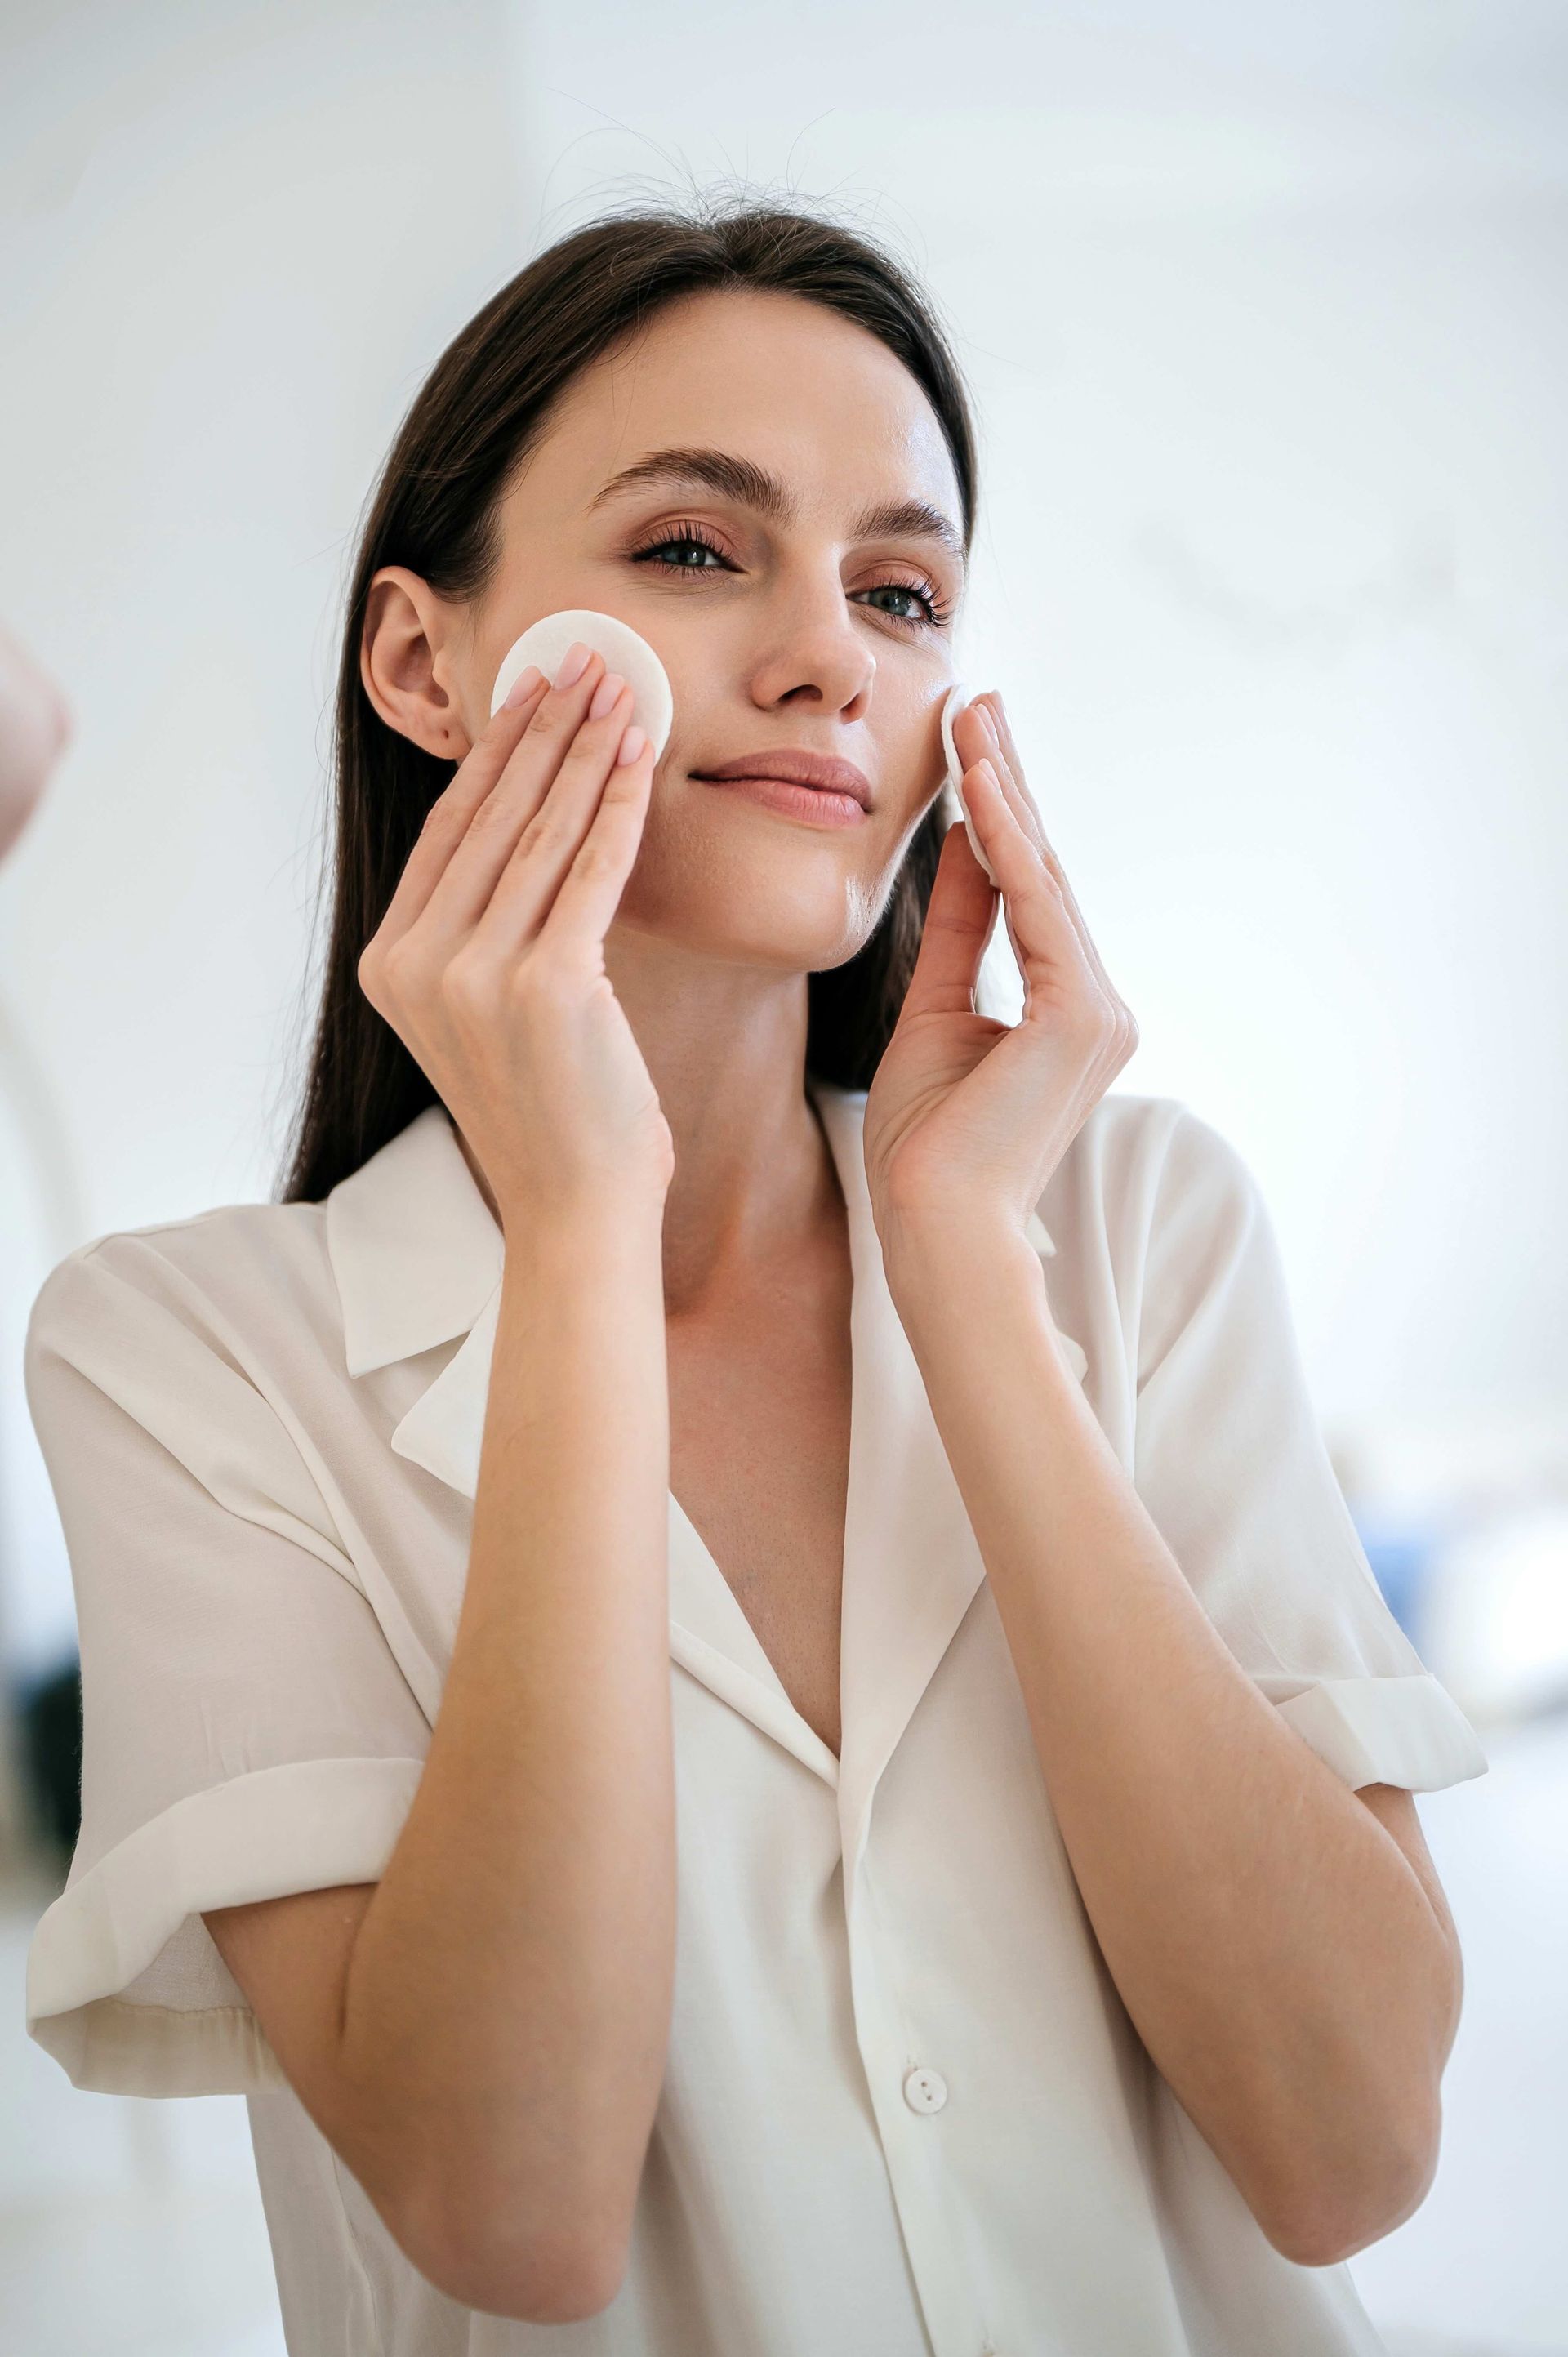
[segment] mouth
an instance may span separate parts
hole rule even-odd
[[[782,748],[751,755],[703,771],[690,772],[698,781],[720,784],[761,782],[808,790],[832,801],[851,802],[869,813],[874,800],[869,781],[854,762],[815,754],[800,748]]]

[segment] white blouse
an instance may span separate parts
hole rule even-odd
[[[843,1586],[841,1760],[799,1717],[714,1561],[673,1494],[667,1509],[680,1897],[672,2032],[622,2289],[594,2319],[538,2327],[462,2308],[421,2277],[291,2090],[198,1910],[381,1876],[411,1803],[441,1698],[465,1576],[502,1263],[502,1237],[436,1104],[318,1203],[237,1205],[84,1244],[48,1275],[27,1327],[26,1384],[73,1564],[85,1697],[82,1826],[65,1889],[38,1921],[28,1961],[27,2028],[80,2087],[147,2095],[245,2093],[291,2356],[299,2357],[1325,2357],[1380,2348],[1343,2265],[1309,2270],[1280,2256],[1144,2050],[1101,1956],[1058,1833],[984,1566],[885,1277],[861,1153],[865,1094],[810,1083],[846,1199],[853,1267],[853,1411]],[[1035,1230],[1065,1351],[1144,1503],[1229,1648],[1299,1735],[1347,1781],[1431,1791],[1486,1771],[1476,1734],[1385,1608],[1333,1475],[1303,1378],[1275,1239],[1254,1181],[1232,1146],[1177,1100],[1113,1093],[1097,1105],[1049,1183]]]

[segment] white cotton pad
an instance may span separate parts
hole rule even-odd
[[[956,716],[970,700],[967,684],[960,681],[950,690],[942,709],[940,726],[950,780],[962,815],[970,844],[976,857],[993,887],[1000,888],[997,877],[983,849],[965,803],[961,786],[964,766],[956,749],[953,734],[953,723]]]
[[[656,651],[637,631],[617,618],[593,609],[564,609],[541,618],[515,640],[500,664],[492,692],[490,713],[498,711],[513,682],[532,663],[553,683],[567,650],[580,640],[603,656],[607,668],[625,679],[633,693],[632,720],[646,731],[657,759],[668,741],[673,719],[673,701],[670,680]]]

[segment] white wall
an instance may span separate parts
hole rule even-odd
[[[444,342],[532,251],[603,200],[730,175],[826,199],[901,241],[950,316],[981,407],[986,485],[968,673],[1007,694],[1056,844],[1144,1039],[1119,1086],[1184,1096],[1249,1154],[1281,1228],[1311,1375],[1326,1419],[1389,1453],[1400,1431],[1563,1428],[1564,658],[1563,266],[1568,241],[1568,21],[1558,0],[1140,0],[800,2],[782,13],[682,0],[582,0],[561,13],[486,0],[99,0],[88,6],[12,0],[0,12],[0,608],[70,688],[79,735],[41,816],[0,875],[0,1010],[31,1062],[35,1132],[57,1104],[64,1150],[35,1186],[13,1114],[0,1118],[0,1658],[38,1667],[70,1641],[68,1569],[18,1381],[25,1312],[48,1265],[85,1237],[269,1194],[285,1131],[317,875],[338,590],[360,508],[402,411]],[[1509,1784],[1506,1772],[1423,1806],[1466,1939],[1466,2024],[1447,2085],[1450,2158],[1432,2200],[1357,2269],[1381,2314],[1464,2338],[1390,2338],[1391,2351],[1561,2347],[1558,1930],[1539,1910],[1561,1850],[1556,1784]]]
[[[505,109],[510,22],[492,0],[292,0],[242,6],[230,0],[6,11],[0,31],[0,591],[8,621],[68,687],[79,734],[38,816],[0,874],[0,1000],[57,1097],[80,1177],[74,1198],[33,1189],[10,1123],[1,1128],[7,1244],[0,1286],[0,1474],[11,1567],[3,1603],[11,1658],[31,1667],[70,1638],[70,1592],[53,1511],[19,1390],[25,1310],[47,1267],[86,1236],[269,1196],[285,1131],[320,844],[338,595],[360,510],[399,419],[436,352],[526,253],[518,145]]]
[[[1563,625],[1568,610],[1561,407],[1568,370],[1568,16],[1531,0],[1323,0],[1308,10],[1230,5],[970,5],[851,9],[811,0],[779,16],[681,1],[643,12],[590,0],[566,12],[536,8],[521,116],[554,235],[603,191],[736,175],[831,198],[904,243],[951,319],[983,421],[985,515],[970,641],[974,682],[999,684],[1022,731],[1049,832],[1142,1039],[1119,1088],[1185,1096],[1253,1161],[1283,1235],[1309,1367],[1326,1422],[1362,1431],[1568,1405],[1562,1201],[1568,1140]]]
[[[825,199],[902,243],[948,313],[979,401],[985,511],[965,669],[1007,694],[1055,842],[1144,1040],[1120,1087],[1185,1096],[1253,1161],[1283,1234],[1310,1372],[1329,1426],[1367,1435],[1562,1412],[1564,1126],[1564,470],[1559,443],[1568,186],[1563,16],[1524,0],[1326,0],[1315,9],[972,5],[875,7],[625,6],[143,4],[8,17],[1,80],[0,579],[7,617],[69,684],[80,734],[44,813],[0,877],[0,993],[61,1096],[81,1187],[32,1219],[21,1288],[75,1240],[269,1192],[288,1106],[319,843],[338,587],[359,508],[403,408],[447,337],[529,253],[603,201],[730,176]],[[14,1266],[1,1343],[20,1345]]]

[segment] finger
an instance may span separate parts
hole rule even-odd
[[[626,726],[588,827],[539,930],[540,941],[553,941],[558,935],[599,952],[636,861],[650,802],[655,757],[650,740],[639,726]]]
[[[976,700],[983,716],[982,726],[989,720],[987,753],[1004,783],[1013,788],[1015,806],[1020,803],[1026,808],[1034,823],[1029,831],[1038,843],[1041,857],[1062,889],[1076,918],[1078,914],[1066,874],[1048,839],[1038,809],[1026,785],[1021,764],[1012,733],[999,705],[983,698]]]
[[[973,996],[1000,902],[973,853],[962,823],[953,823],[944,835],[916,959],[903,1003],[906,1016],[973,1012]]]
[[[607,712],[587,715],[562,763],[549,792],[520,834],[478,925],[478,935],[489,948],[508,959],[520,953],[539,934],[592,828],[631,718],[633,698],[630,687],[618,677],[605,681],[619,688]]]
[[[594,651],[580,678],[568,684],[554,683],[542,698],[490,794],[473,809],[467,826],[430,894],[424,926],[434,941],[451,942],[463,939],[480,922],[518,844],[546,806],[579,731],[588,724],[588,711],[607,671],[603,657]]]
[[[983,696],[976,698],[965,710],[972,719],[970,762],[989,758],[1026,832],[1045,856],[1048,849],[1042,818],[1025,781],[1020,765],[1006,753],[993,709]]]
[[[1060,862],[1047,837],[1036,806],[1025,789],[1015,745],[1004,711],[986,699],[977,699],[983,712],[990,717],[993,726],[989,756],[1004,785],[1014,787],[1013,806],[1026,804],[1035,824],[1026,830],[1037,844],[1041,859],[1062,893],[1068,913],[1079,935],[1086,957],[1106,992],[1112,992],[1110,980]]]
[[[428,811],[382,920],[381,932],[386,941],[401,938],[427,907],[433,890],[467,831],[475,812],[495,788],[543,699],[548,684],[541,674],[517,705],[499,707]]]
[[[977,699],[972,708],[976,716],[977,759],[988,759],[1024,831],[1048,867],[1054,860],[1037,806],[1024,782],[1019,766],[1005,748],[991,705],[983,699]]]
[[[1065,881],[1049,850],[1036,808],[1001,748],[1000,738],[988,707],[983,702],[976,702],[977,733],[984,748],[980,757],[999,783],[1004,800],[1048,878],[1065,892]],[[1016,954],[1019,946],[1009,910],[1007,914],[1008,930]]]
[[[1079,956],[1079,967],[1107,1014],[1108,1027],[1101,1070],[1118,1073],[1134,1050],[1139,1034],[1130,1008],[1111,977],[1079,907],[1058,858],[1047,843],[1040,858],[1040,869],[1071,927]],[[1029,978],[1009,904],[1013,895],[1010,888],[1001,903],[1009,910],[1007,931],[1026,985]],[[1016,763],[1016,748],[1012,748],[1012,734],[1003,716],[1001,732],[1012,750],[1012,757],[1002,757],[1002,766],[1011,770]],[[995,754],[990,754],[988,767],[995,763]],[[993,861],[998,856],[987,846]]]
[[[967,740],[974,748],[974,761],[988,760],[1021,830],[1044,866],[1047,851],[1044,831],[1033,801],[1013,772],[1001,751],[998,733],[990,721],[989,706],[978,698],[967,708],[972,718]],[[1010,909],[1004,900],[1004,918],[1015,954],[1022,971],[1023,959]]]
[[[1112,982],[1060,863],[1048,842],[1032,798],[1028,795],[1013,736],[999,697],[975,699],[983,725],[990,720],[993,743],[985,758],[1003,783],[1007,806],[1036,853],[1040,868],[1070,923],[1084,970],[1109,1015],[1108,1053],[1113,1069],[1120,1069],[1138,1043],[1135,1020]],[[1028,970],[1011,908],[1011,888],[1003,895],[1009,936],[1026,982],[1027,1008]],[[1025,808],[1034,823],[1028,825],[1019,813]]]
[[[1093,970],[1079,931],[1071,919],[1061,887],[1041,861],[1035,845],[1005,794],[990,756],[964,772],[962,794],[999,880],[1015,952],[1027,983],[1031,962],[1038,957],[1090,975]]]

